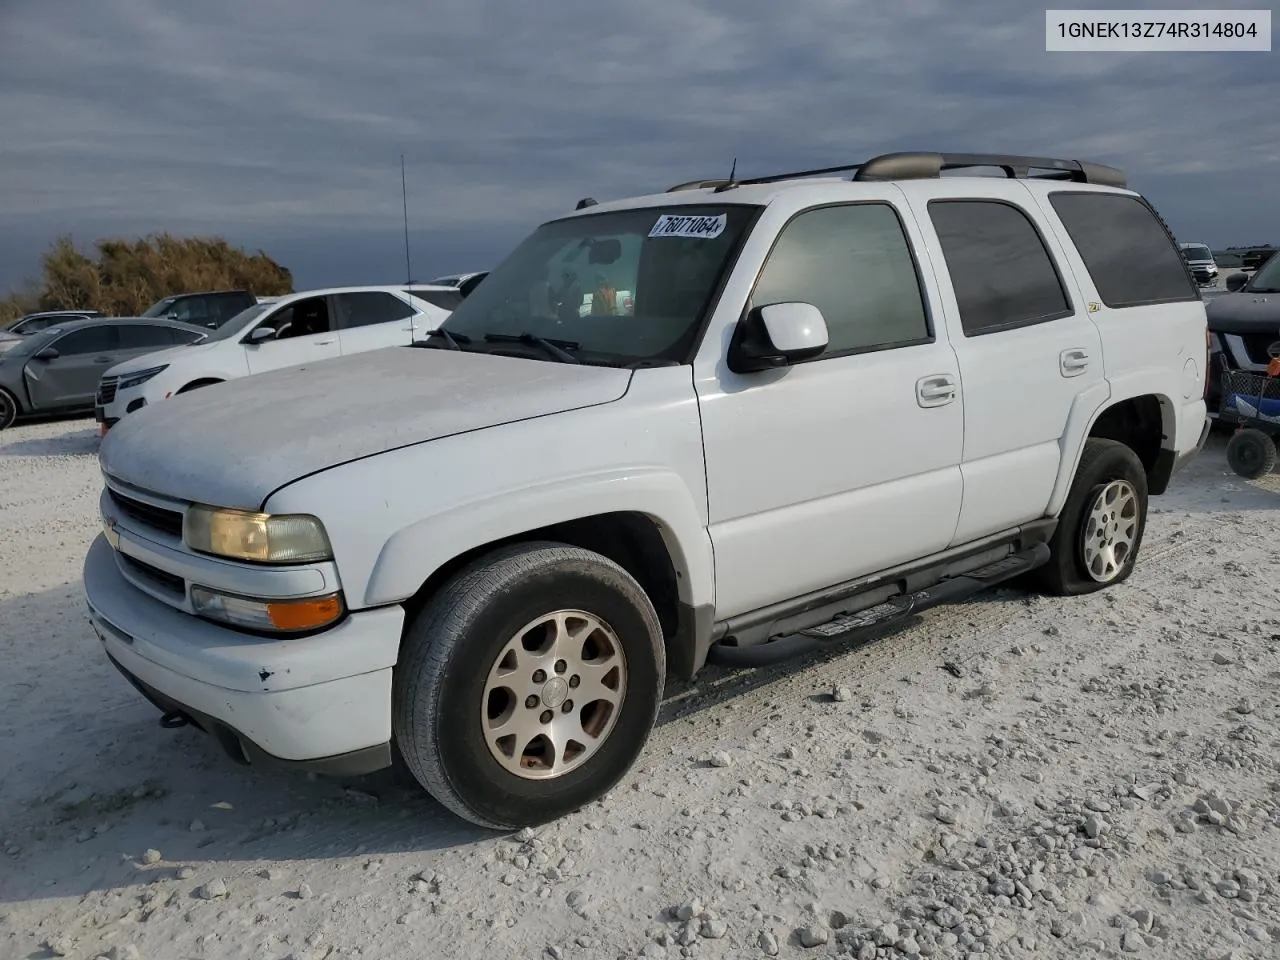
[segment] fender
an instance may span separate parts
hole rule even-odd
[[[1171,402],[1165,389],[1168,385],[1168,371],[1157,368],[1147,368],[1100,383],[1080,394],[1072,407],[1062,441],[1064,454],[1057,479],[1046,510],[1046,516],[1058,516],[1069,493],[1087,439],[1100,416],[1108,409],[1118,403],[1141,396],[1155,395],[1160,403],[1165,448],[1170,446],[1176,432],[1176,423]]]
[[[677,474],[661,469],[635,467],[583,475],[520,489],[518,497],[502,491],[449,507],[399,530],[382,546],[369,579],[363,600],[368,607],[405,601],[444,563],[476,547],[548,525],[613,512],[643,513],[657,522],[676,572],[681,602],[695,608],[714,605],[714,570],[710,538],[690,491]]]

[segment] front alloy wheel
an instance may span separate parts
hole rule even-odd
[[[626,655],[612,628],[596,617],[583,611],[562,610],[539,617],[525,626],[504,647],[489,672],[482,707],[486,744],[494,760],[516,776],[536,780],[559,777],[589,761],[605,742],[615,726],[626,691]]]

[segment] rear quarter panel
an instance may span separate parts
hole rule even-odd
[[[1108,407],[1126,399],[1154,394],[1161,403],[1163,437],[1162,447],[1182,454],[1196,448],[1205,418],[1204,383],[1207,370],[1207,317],[1202,299],[1120,308],[1107,307],[1071,238],[1044,190],[1033,193],[1046,224],[1060,241],[1068,268],[1072,271],[1101,335],[1104,367],[1108,392],[1081,398],[1063,442],[1066,452],[1051,508],[1055,512],[1064,501],[1085,440],[1096,418]]]

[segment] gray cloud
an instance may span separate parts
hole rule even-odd
[[[632,4],[563,0],[539,6],[507,0],[388,0],[362,5],[343,0],[223,0],[216,4],[175,4],[166,0],[10,0],[0,18],[0,205],[10,232],[3,253],[26,243],[26,271],[50,236],[67,229],[86,240],[107,232],[214,231],[288,259],[289,249],[306,260],[292,263],[301,284],[326,280],[354,240],[399,254],[399,154],[406,153],[414,242],[441,271],[473,265],[450,258],[453,235],[471,258],[496,258],[534,222],[570,207],[581,196],[633,195],[697,176],[723,175],[735,156],[742,174],[847,161],[891,149],[994,150],[1088,157],[1124,166],[1176,228],[1215,242],[1263,240],[1275,231],[1279,191],[1270,188],[1280,147],[1280,116],[1267,108],[1280,92],[1280,75],[1268,54],[1049,54],[1044,51],[1044,11],[1021,0],[901,0],[893,4],[837,0],[661,0]]]

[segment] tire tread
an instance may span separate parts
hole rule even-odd
[[[503,592],[504,586],[549,564],[568,561],[591,564],[617,580],[615,587],[632,596],[650,624],[660,686],[666,673],[665,648],[657,615],[640,585],[618,564],[594,552],[551,541],[535,541],[499,548],[459,572],[426,605],[409,628],[397,672],[393,704],[393,730],[408,768],[425,789],[450,812],[476,825],[495,830],[508,830],[509,824],[496,823],[479,815],[467,805],[451,782],[441,762],[438,746],[438,706],[447,666],[472,617]]]

